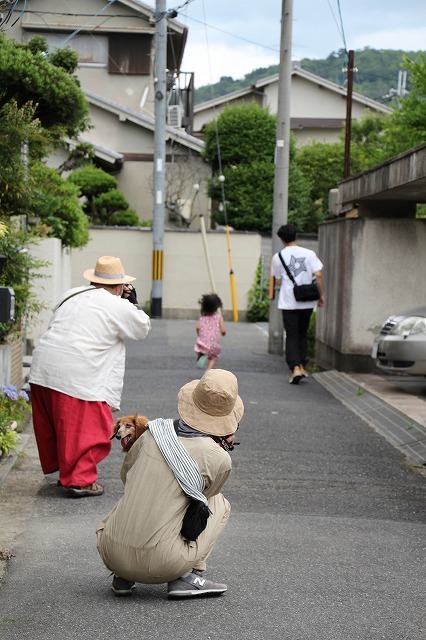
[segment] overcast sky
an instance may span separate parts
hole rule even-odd
[[[178,21],[189,27],[189,35],[182,70],[195,72],[195,87],[216,82],[224,75],[237,79],[260,67],[279,63],[280,27],[282,0],[189,0],[188,4],[179,9]],[[426,50],[426,0],[340,0],[343,29],[342,33],[337,0],[293,0],[292,59],[297,60],[304,58],[325,58],[332,52],[343,48],[356,49],[367,47],[379,49]],[[185,0],[167,0],[167,9],[178,8],[185,4]]]

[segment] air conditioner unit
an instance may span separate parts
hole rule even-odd
[[[167,114],[167,124],[172,127],[181,128],[182,124],[182,107],[179,105],[172,105],[168,107]]]

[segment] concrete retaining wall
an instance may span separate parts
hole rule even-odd
[[[424,275],[426,271],[426,220],[406,219],[389,219],[345,218],[321,224],[319,236],[319,254],[324,264],[326,306],[317,316],[317,363],[323,369],[336,368],[342,371],[365,372],[374,370],[374,363],[370,356],[374,339],[388,315],[424,304],[424,295],[418,295],[424,288]]]
[[[227,243],[226,234],[222,231],[208,231],[207,236],[207,248],[214,284],[211,284],[201,232],[197,231],[165,231],[164,238],[163,317],[184,318],[197,318],[199,313],[198,300],[202,294],[215,290],[224,302],[223,316],[229,321],[233,318],[230,282],[230,254],[234,273],[239,321],[244,321],[247,307],[248,292],[254,283],[256,270],[261,254],[261,236],[255,233],[235,232],[230,233],[230,252]],[[39,317],[36,323],[27,328],[26,338],[35,345],[47,327],[53,308],[61,294],[68,288],[85,284],[82,274],[85,269],[94,267],[99,256],[110,255],[120,256],[127,273],[136,277],[135,285],[140,305],[150,300],[152,281],[152,231],[147,228],[123,228],[104,227],[91,229],[89,244],[82,249],[69,252],[62,250],[60,241],[53,239],[42,240],[32,251],[34,255],[50,263],[44,270],[45,276],[33,283],[35,293],[43,301],[47,308]]]

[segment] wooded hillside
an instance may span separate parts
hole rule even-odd
[[[361,50],[355,50],[355,56],[354,65],[357,70],[354,76],[354,91],[364,95],[380,102],[388,104],[392,102],[392,93],[397,89],[398,81],[398,72],[404,68],[404,58],[418,59],[418,52],[408,52],[400,50],[378,50],[366,48]],[[266,68],[259,68],[244,76],[244,78],[235,80],[231,77],[223,76],[220,81],[214,84],[203,86],[195,90],[195,103],[199,104],[206,101],[246,87],[258,80],[277,73],[279,69],[278,65],[273,65]],[[331,53],[326,59],[314,59],[304,58],[299,62],[302,68],[339,85],[344,86],[346,78],[345,70],[347,65],[347,58],[344,50]],[[409,76],[406,87],[409,91]]]

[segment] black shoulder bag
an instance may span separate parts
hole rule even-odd
[[[284,261],[280,251],[278,253],[279,259],[280,259],[289,278],[293,284],[293,288],[294,296],[296,301],[301,302],[315,301],[320,299],[321,295],[319,288],[315,280],[313,280],[311,284],[303,285],[298,285]]]

